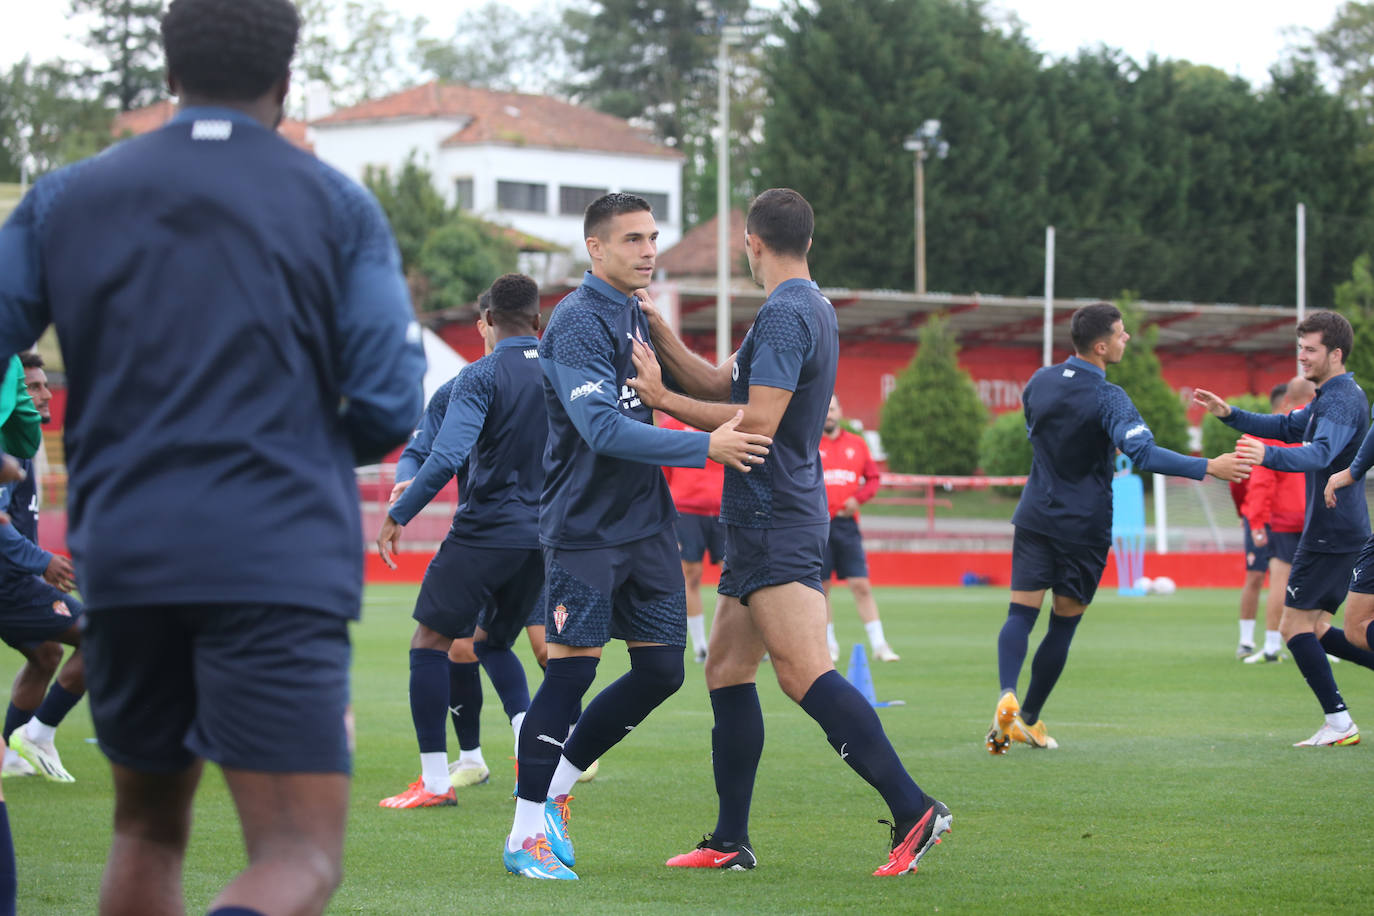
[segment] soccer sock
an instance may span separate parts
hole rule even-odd
[[[1287,645],[1289,651],[1324,711],[1328,715],[1345,711],[1347,708],[1337,686],[1322,644],[1312,632],[1300,633],[1288,640]]]
[[[756,773],[764,744],[764,721],[755,683],[746,683],[716,689],[709,693],[715,722],[711,734],[713,771],[718,800],[718,820],[712,833],[714,840],[728,842],[747,842],[749,814]]]
[[[622,739],[652,711],[680,687],[685,675],[681,647],[655,645],[629,648],[630,670],[599,693],[585,709],[564,749],[564,756],[580,770],[584,770]]]
[[[549,659],[544,681],[534,697],[523,721],[519,738],[518,771],[518,798],[542,806],[548,795],[549,785],[563,751],[564,742],[570,710],[590,686],[595,677],[598,659],[589,655]],[[514,839],[521,840],[533,833],[523,833]]]
[[[837,640],[835,632],[835,627],[833,623],[828,623],[826,629],[826,634],[827,644],[830,646],[837,646]]]
[[[875,650],[886,643],[883,626],[880,620],[875,620],[864,625],[872,649]]]
[[[548,796],[555,799],[561,796],[569,794],[584,770],[569,761],[566,755],[561,757],[550,782]]]
[[[11,735],[18,727],[25,724],[33,715],[33,710],[21,710],[11,702],[7,707],[3,727],[3,738],[7,744]]]
[[[1256,622],[1252,619],[1248,620],[1243,619],[1239,620],[1240,638],[1240,643],[1244,645],[1254,645],[1254,634]]]
[[[6,803],[0,799],[0,916],[13,916],[16,910],[17,898],[17,876],[15,856]]]
[[[1283,645],[1281,632],[1277,630],[1266,630],[1265,635],[1264,652],[1271,655],[1277,654]]]
[[[1374,621],[1371,621],[1366,630],[1366,643],[1372,648],[1374,648]]]
[[[518,758],[520,732],[526,715],[526,712],[521,712],[511,718],[510,723],[513,730],[515,743],[514,748],[515,753]]]
[[[1320,643],[1326,653],[1341,659],[1354,662],[1368,668],[1374,669],[1374,652],[1356,647],[1348,639],[1345,635],[1343,629],[1332,626],[1320,637]]]
[[[448,657],[446,651],[412,648],[410,652],[410,677],[409,698],[414,728],[421,754],[446,752],[445,713],[448,706]]]
[[[687,626],[694,652],[699,652],[707,648],[707,639],[705,629],[704,614],[686,617]]]
[[[499,697],[508,720],[529,709],[530,703],[529,690],[524,668],[511,648],[493,648],[484,640],[474,643],[474,651]]]
[[[421,777],[426,791],[441,795],[449,791],[451,787],[447,767],[448,760],[446,750],[437,752],[426,752],[420,754],[422,772]]]
[[[481,665],[477,662],[456,663],[450,660],[448,668],[449,690],[449,712],[460,750],[471,750],[480,746],[480,717],[483,699],[481,680]]]
[[[926,797],[907,772],[883,730],[876,713],[866,699],[838,672],[832,669],[816,679],[800,702],[802,709],[820,724],[829,742],[852,769],[879,792],[888,806],[896,824],[917,819],[928,806]]]
[[[29,737],[35,740],[52,741],[54,730],[59,726],[66,716],[80,701],[81,695],[70,692],[59,683],[54,682],[51,686],[27,727]],[[35,727],[40,729],[36,734]]]
[[[1040,611],[1034,607],[1013,602],[1009,604],[1008,616],[998,636],[998,666],[1000,687],[1003,692],[1015,692],[1024,660],[1028,650],[1028,639]]]
[[[1044,705],[1064,668],[1071,643],[1082,615],[1066,616],[1051,614],[1047,631],[1032,661],[1032,671],[1025,698],[1020,707],[1022,719],[1027,725],[1035,724]]]

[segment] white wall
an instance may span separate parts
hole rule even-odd
[[[314,152],[320,159],[360,182],[367,166],[386,166],[394,176],[414,150],[417,162],[434,173],[436,188],[451,202],[454,190],[440,181],[440,143],[463,126],[464,119],[398,119],[381,122],[316,126],[313,131]]]

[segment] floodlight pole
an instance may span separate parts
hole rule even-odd
[[[1297,279],[1296,300],[1296,315],[1298,324],[1302,323],[1305,317],[1306,303],[1306,237],[1305,204],[1299,202],[1296,207],[1296,275]],[[1300,363],[1297,374],[1302,375]]]
[[[1052,365],[1054,279],[1055,257],[1055,228],[1047,225],[1045,247],[1045,283],[1043,329],[1042,366]]]
[[[730,228],[731,218],[729,168],[730,105],[729,92],[729,45],[740,38],[739,26],[727,26],[724,14],[720,13],[716,19],[719,36],[717,62],[719,131],[717,139],[717,299],[716,322],[716,360],[718,365],[725,363],[732,351],[731,288],[731,249]]]
[[[924,295],[926,291],[925,235],[924,180],[924,170],[923,166],[926,154],[923,144],[915,153],[915,277],[915,292],[919,295]]]

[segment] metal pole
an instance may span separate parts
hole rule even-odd
[[[729,186],[729,111],[728,48],[723,17],[717,24],[720,31],[717,66],[718,72],[718,103],[719,133],[717,143],[717,219],[718,225],[717,256],[716,362],[722,365],[732,353],[730,269],[730,224],[731,220]]]
[[[915,246],[916,250],[916,293],[923,296],[926,292],[925,235],[923,162],[925,157],[925,152],[923,148],[915,153],[915,212],[916,234]]]
[[[1055,228],[1047,225],[1045,247],[1045,281],[1042,358],[1042,366],[1052,365],[1053,349],[1053,310],[1054,288],[1055,238]]]
[[[1297,239],[1296,262],[1296,274],[1297,278],[1296,301],[1297,322],[1301,324],[1305,317],[1306,303],[1306,266],[1305,262],[1306,246],[1305,204],[1298,203],[1296,209],[1296,235]],[[1302,374],[1300,364],[1297,373]]]
[[[1155,473],[1153,477],[1156,543],[1156,553],[1160,555],[1168,554],[1168,547],[1167,536],[1168,532],[1167,511],[1167,503],[1165,489],[1166,475]]]

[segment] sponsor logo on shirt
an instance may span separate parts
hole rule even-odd
[[[574,401],[586,396],[602,391],[602,387],[604,380],[591,381],[589,380],[571,390],[569,396],[569,401]]]
[[[852,470],[846,469],[825,469],[823,473],[825,484],[829,486],[855,483],[858,479],[858,474]]]
[[[229,120],[196,120],[193,124],[190,139],[200,141],[226,141],[231,138],[233,125]]]
[[[1130,438],[1140,434],[1149,432],[1148,426],[1142,423],[1135,426],[1126,432],[1124,438]]]
[[[538,352],[537,348],[531,348],[523,351],[524,358],[529,359],[538,359]]]
[[[641,401],[637,393],[627,385],[622,385],[620,396],[620,407],[627,410],[641,406]]]
[[[1063,371],[1063,377],[1070,378],[1074,377],[1076,374],[1076,370],[1066,368]]]

